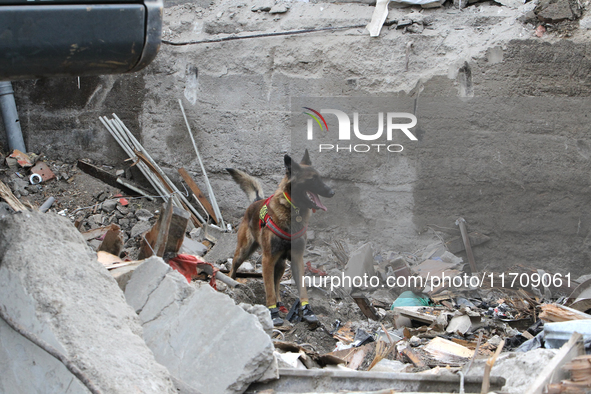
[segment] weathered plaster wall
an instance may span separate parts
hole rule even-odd
[[[410,13],[409,9],[391,9],[389,19],[431,17],[431,24],[420,34],[404,34],[402,30],[384,28],[379,38],[370,38],[360,27],[341,31],[180,46],[164,45],[156,61],[140,74],[81,79],[80,90],[75,78],[18,82],[14,86],[28,149],[67,159],[90,157],[109,164],[122,163],[124,154],[96,119],[117,112],[152,155],[174,177],[179,166],[189,169],[202,187],[197,163],[177,101],[181,97],[225,217],[237,219],[247,204],[244,196],[225,172],[226,167],[242,168],[261,178],[269,194],[282,176],[282,156],[291,151],[290,126],[291,98],[301,96],[419,96],[419,141],[382,165],[387,175],[350,179],[324,159],[312,156],[338,193],[327,205],[330,211],[316,216],[312,227],[356,240],[370,238],[387,249],[410,251],[433,239],[427,232],[429,224],[453,229],[456,217],[463,216],[471,228],[492,236],[492,241],[475,249],[477,261],[488,268],[507,268],[517,263],[559,271],[582,272],[589,259],[590,230],[589,200],[591,143],[584,102],[572,98],[589,97],[591,61],[584,31],[569,40],[533,37],[532,28],[515,20],[528,9],[515,10],[482,2],[463,11],[441,9]],[[293,2],[287,14],[252,13],[246,3],[226,1],[222,3],[169,5],[166,11],[165,38],[174,42],[211,38],[237,30],[254,32],[280,31],[314,27],[363,25],[370,19],[373,8],[362,4],[310,4]],[[339,195],[356,196],[357,201],[339,199]]]

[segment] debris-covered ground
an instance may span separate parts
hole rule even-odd
[[[280,284],[282,325],[274,325],[266,303],[260,250],[243,263],[235,280],[229,277],[244,202],[215,201],[230,195],[227,165],[250,166],[268,187],[283,176],[270,161],[286,152],[288,100],[299,95],[364,96],[409,93],[416,113],[422,91],[438,97],[451,89],[461,100],[474,97],[489,78],[500,78],[488,91],[492,95],[536,96],[540,93],[588,96],[587,48],[568,58],[569,49],[590,37],[589,3],[569,0],[489,1],[401,0],[375,6],[372,2],[230,1],[173,3],[164,7],[163,52],[139,85],[148,93],[124,111],[141,132],[131,132],[121,120],[102,117],[94,134],[106,136],[90,150],[72,151],[47,142],[47,151],[26,152],[0,147],[0,393],[58,392],[227,393],[352,392],[591,393],[591,276],[587,270],[589,240],[586,209],[589,150],[583,118],[553,130],[548,124],[560,120],[539,120],[531,132],[501,140],[518,152],[492,149],[489,158],[474,146],[493,146],[485,139],[459,144],[472,139],[448,130],[444,136],[461,148],[438,161],[413,161],[412,152],[387,170],[404,180],[385,186],[377,179],[352,181],[332,167],[332,180],[360,200],[358,233],[346,234],[332,218],[307,230],[304,280],[318,324],[310,325],[300,318],[299,297],[289,264]],[[194,142],[178,132],[181,116],[170,121],[163,94],[184,96],[199,123],[199,145],[208,147],[205,166]],[[138,83],[107,78],[89,88],[82,107],[93,111],[106,105],[109,93]],[[23,100],[23,124],[34,125],[36,98]],[[546,54],[529,41],[519,50],[506,47],[525,39],[557,46]],[[379,194],[397,201],[384,209],[369,201]],[[453,229],[425,216],[439,213],[455,222]],[[345,215],[353,208],[341,202],[334,216]],[[501,65],[521,56],[518,70]],[[39,146],[48,132],[28,136]],[[500,133],[475,128],[478,138]],[[380,226],[395,219],[399,224],[385,231]],[[23,84],[24,89],[42,88],[43,83]],[[547,98],[546,108],[565,106]],[[548,245],[559,236],[571,243]],[[484,248],[495,258],[478,259]],[[582,268],[569,271],[556,261]],[[433,130],[417,131],[422,141]],[[535,152],[532,147],[547,146],[553,150]],[[495,211],[507,220],[495,224]],[[254,41],[285,36],[285,41]],[[505,212],[508,206],[527,218]],[[486,121],[471,119],[467,128]],[[541,270],[537,257],[547,258]],[[262,147],[273,151],[262,158]],[[261,116],[260,106],[273,116]],[[377,231],[362,229],[369,222]],[[456,113],[438,114],[451,119]],[[571,178],[563,174],[581,171]]]
[[[279,368],[306,370],[322,368],[337,371],[365,371],[414,374],[437,377],[450,376],[466,380],[466,384],[489,385],[490,389],[510,393],[522,393],[536,385],[549,385],[549,390],[585,390],[585,374],[560,383],[549,378],[539,383],[556,357],[565,358],[555,350],[584,345],[573,332],[588,333],[589,286],[587,277],[575,278],[568,282],[560,275],[522,266],[511,267],[506,273],[480,272],[468,275],[471,262],[466,263],[466,246],[461,237],[443,238],[443,234],[436,234],[440,239],[424,249],[415,251],[391,251],[369,243],[350,244],[348,240],[319,238],[310,230],[305,260],[311,304],[321,323],[313,327],[299,320],[299,313],[287,314],[284,325],[275,327],[261,320],[275,344],[274,357]],[[135,281],[133,289],[144,284],[133,273],[147,256],[160,252],[168,259],[180,254],[197,264],[191,271],[184,258],[171,260],[171,265],[200,288],[209,284],[258,317],[261,312],[249,310],[265,302],[260,253],[256,253],[240,268],[236,284],[222,276],[230,270],[237,234],[212,224],[192,225],[187,212],[170,210],[160,197],[151,200],[128,189],[107,185],[119,177],[135,188],[130,170],[104,167],[89,162],[61,163],[33,154],[25,155],[16,151],[6,157],[2,166],[2,211],[5,218],[19,216],[14,211],[37,211],[50,196],[56,199],[45,215],[60,215],[68,219],[127,294],[129,281]],[[281,296],[287,311],[298,299],[289,267],[281,281]],[[250,388],[255,391],[266,387],[282,391],[282,382],[263,379]],[[334,280],[365,275],[377,282],[348,285]],[[470,232],[470,249],[490,240],[488,236]],[[179,238],[171,251],[169,242],[159,250],[159,234]],[[567,368],[578,368],[578,351],[569,352]],[[34,177],[41,163],[45,179],[38,183]],[[156,341],[169,322],[162,325],[148,342]],[[220,271],[212,282],[212,271],[208,266]],[[241,383],[242,391],[249,383]]]

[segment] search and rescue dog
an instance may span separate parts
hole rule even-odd
[[[327,210],[318,197],[331,197],[336,193],[324,183],[319,173],[311,164],[307,149],[300,164],[291,159],[289,155],[284,155],[285,174],[276,191],[271,197],[264,199],[261,185],[256,179],[242,171],[230,168],[226,169],[246,194],[251,204],[247,209],[238,230],[238,242],[232,264],[231,277],[235,279],[239,266],[260,246],[262,250],[262,266],[267,306],[270,310],[274,325],[280,325],[284,323],[279,313],[281,305],[280,282],[286,267],[285,259],[291,260],[291,271],[299,292],[301,306],[300,315],[308,324],[317,324],[318,320],[308,302],[307,289],[303,286],[304,264],[303,258],[307,239],[306,232],[311,212],[318,209]]]

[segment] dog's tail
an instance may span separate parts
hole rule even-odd
[[[254,178],[246,173],[242,171],[231,168],[226,168],[234,180],[246,194],[250,203],[264,199],[264,194],[261,186],[258,180]]]

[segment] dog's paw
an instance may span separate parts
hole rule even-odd
[[[269,308],[269,309],[273,323],[274,326],[281,326],[284,324],[284,320],[280,317],[279,312],[279,308]]]
[[[306,304],[302,309],[302,319],[310,325],[318,325],[319,321],[309,304]]]

